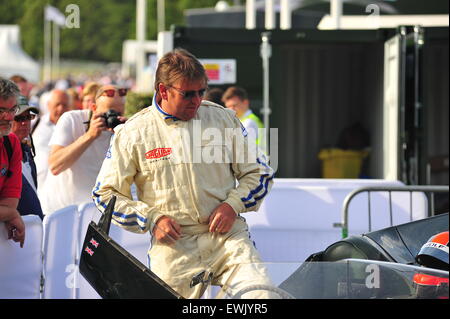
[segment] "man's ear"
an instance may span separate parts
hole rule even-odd
[[[167,100],[168,96],[167,98],[167,88],[163,85],[165,84],[159,83],[158,86],[159,92],[162,99]]]
[[[95,102],[91,104],[91,108],[92,112],[95,112],[97,108],[97,106]]]

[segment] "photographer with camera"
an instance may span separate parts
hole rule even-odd
[[[92,189],[103,161],[107,153],[111,137],[116,126],[127,121],[122,115],[125,109],[125,100],[127,89],[111,85],[105,85],[98,90],[91,110],[76,110],[67,112],[63,114],[57,124],[49,144],[51,148],[49,159],[49,174],[41,200],[45,214],[50,214],[59,209],[73,204],[78,205],[89,201]]]

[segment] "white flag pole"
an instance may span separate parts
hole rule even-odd
[[[46,5],[44,11],[44,81],[53,81],[53,74],[57,78],[59,75],[59,67],[60,37],[60,33],[59,26],[63,27],[65,24],[65,16],[56,8],[52,6]],[[51,24],[53,21],[53,33]],[[53,34],[53,40],[52,37],[52,32]]]
[[[52,76],[51,73],[52,73],[51,66],[51,21],[46,19],[44,19],[44,73],[43,75],[44,83],[47,82],[51,81]]]
[[[144,70],[146,62],[145,60],[146,58],[144,48],[146,37],[146,30],[147,8],[147,0],[136,0],[136,36],[138,44],[138,48],[136,54],[137,57],[136,62],[136,74],[137,90],[142,91],[145,86],[144,81],[145,81],[144,74]]]
[[[246,29],[255,29],[256,27],[256,13],[255,0],[247,0],[246,3]]]
[[[280,19],[280,29],[284,30],[288,30],[291,29],[292,21],[292,10],[290,2],[290,0],[281,0]]]
[[[274,0],[265,0],[265,28],[268,30],[275,29],[276,27],[276,16],[274,6]]]
[[[59,65],[60,37],[59,26],[55,23],[53,23],[53,40],[52,65],[53,77],[56,81],[57,80],[59,76]]]
[[[342,0],[331,0],[330,5],[330,14],[335,24],[335,29],[341,29],[341,19],[343,12],[343,4]]]
[[[165,0],[158,0],[157,3],[157,17],[158,33],[161,32],[165,31]]]

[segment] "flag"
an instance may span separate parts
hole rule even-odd
[[[65,24],[66,18],[64,14],[60,12],[57,8],[53,7],[54,6],[47,5],[45,8],[45,19],[53,22],[60,26],[64,26]]]

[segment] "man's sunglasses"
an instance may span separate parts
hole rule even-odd
[[[204,88],[197,91],[193,90],[194,91],[184,91],[175,87],[167,85],[167,87],[175,89],[181,95],[182,95],[185,100],[190,100],[198,95],[201,99],[204,96],[207,89],[208,88]]]
[[[107,89],[102,92],[101,95],[102,96],[106,95],[108,97],[114,97],[116,91],[117,91],[119,96],[122,97],[126,95],[128,90],[129,89],[124,88],[123,88],[116,89]]]
[[[35,119],[36,115],[34,114],[27,114],[29,115],[24,115],[16,116],[14,117],[14,121],[19,122],[31,121],[31,120]]]

